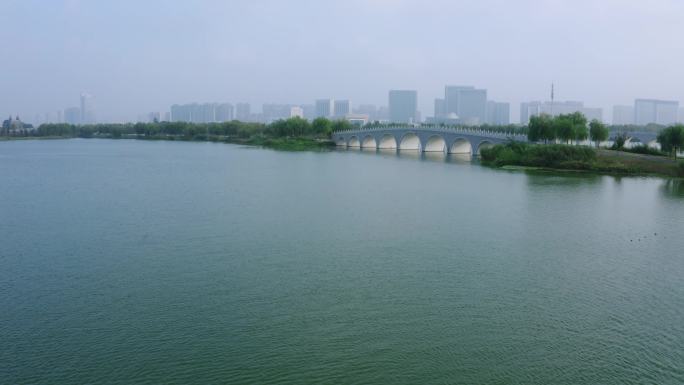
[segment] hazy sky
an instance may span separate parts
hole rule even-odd
[[[4,45],[0,59],[0,114],[18,113],[31,122],[36,115],[78,105],[81,91],[95,95],[98,120],[128,120],[148,111],[167,111],[171,104],[198,101],[251,102],[255,111],[263,102],[308,104],[318,97],[348,98],[356,105],[367,102],[386,106],[388,89],[417,89],[423,117],[432,115],[434,98],[442,96],[444,84],[468,84],[488,89],[490,99],[510,102],[515,122],[521,101],[547,99],[551,81],[555,82],[557,100],[583,100],[586,105],[604,107],[604,119],[610,119],[612,104],[632,104],[636,96],[684,101],[684,0],[421,0],[226,0],[222,1],[124,0],[0,0],[0,40]]]

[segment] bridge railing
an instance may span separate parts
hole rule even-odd
[[[486,130],[475,128],[470,129],[468,128],[444,127],[415,127],[393,126],[388,126],[384,127],[372,127],[357,129],[343,130],[334,132],[334,134],[357,134],[384,131],[402,130],[411,131],[425,131],[462,134],[466,135],[483,136],[504,139],[527,140],[526,135],[509,132],[505,132]]]

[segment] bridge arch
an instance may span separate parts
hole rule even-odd
[[[351,138],[350,136],[348,143],[348,147],[360,148],[361,146],[361,144],[358,137],[356,136],[352,136]]]
[[[396,150],[397,148],[397,141],[394,135],[388,134],[384,134],[380,140],[380,142],[378,148],[381,149],[391,149]]]
[[[374,137],[370,135],[367,135],[363,140],[361,144],[361,148],[366,149],[376,149],[377,145],[376,141]]]
[[[446,142],[444,138],[440,135],[431,135],[428,139],[425,145],[424,152],[445,152],[446,146]]]
[[[399,150],[410,150],[421,151],[421,143],[420,139],[417,134],[413,132],[409,132],[404,135],[401,140],[399,146]]]
[[[463,138],[457,138],[451,145],[449,149],[449,153],[454,154],[472,154],[473,150],[472,149],[472,144],[467,139]]]
[[[346,139],[345,141],[344,137],[338,137],[336,141],[335,142],[337,146],[346,146],[347,144]]]
[[[477,149],[477,153],[478,157],[481,153],[481,150],[485,148],[490,148],[494,146],[494,145],[491,141],[487,140],[482,140],[478,145]]]

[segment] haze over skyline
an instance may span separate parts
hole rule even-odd
[[[684,33],[684,2],[673,0],[640,1],[540,0],[433,1],[395,0],[301,1],[144,1],[121,0],[116,2],[5,0],[0,7],[5,26],[0,32],[7,56],[0,63],[1,96],[0,113],[24,115],[29,121],[36,115],[78,105],[81,91],[94,95],[99,121],[125,121],[149,111],[168,111],[170,104],[193,102],[249,102],[258,110],[262,103],[310,103],[319,98],[351,99],[355,105],[366,103],[386,106],[389,89],[416,89],[422,117],[431,116],[434,98],[443,96],[445,84],[466,84],[488,89],[489,99],[511,102],[512,121],[517,121],[519,102],[549,99],[550,83],[555,82],[557,100],[582,100],[586,105],[604,108],[604,119],[609,120],[612,104],[632,104],[635,98],[654,98],[684,101],[683,52],[678,45]]]

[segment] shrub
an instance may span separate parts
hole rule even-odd
[[[623,133],[620,133],[616,135],[612,149],[618,150],[622,150],[623,149],[627,139],[627,134]]]
[[[589,165],[596,160],[596,153],[592,148],[580,146],[556,145],[533,145],[522,143],[510,142],[503,145],[498,145],[491,148],[482,150],[481,155],[483,162],[497,166],[510,165],[515,165],[539,167],[564,168],[579,168],[578,164],[582,164],[581,169],[589,168]]]
[[[649,155],[660,156],[667,156],[667,154],[659,150],[649,147],[645,145],[641,145],[628,149],[623,147],[623,151],[633,153]]]

